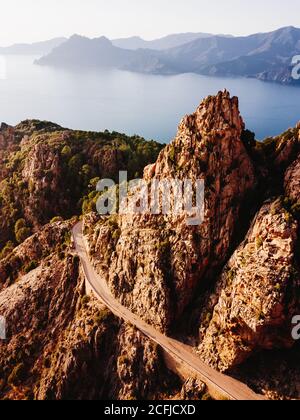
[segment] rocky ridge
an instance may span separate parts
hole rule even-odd
[[[199,351],[202,358],[220,370],[227,370],[245,361],[250,354],[259,349],[290,348],[295,344],[291,334],[292,318],[299,309],[299,299],[298,292],[300,284],[300,278],[295,253],[298,242],[298,223],[292,219],[282,206],[279,200],[264,204],[257,215],[245,240],[229,260],[217,284],[216,292],[210,298],[211,308],[207,307],[203,317],[207,319],[212,318],[207,329],[204,322],[200,322],[203,335]]]
[[[249,194],[254,191],[257,182],[254,166],[241,139],[244,128],[244,124],[239,112],[237,98],[231,98],[227,91],[205,100],[193,115],[185,117],[180,124],[176,138],[160,154],[155,164],[145,169],[144,180],[149,183],[153,180],[192,179],[190,180],[204,179],[206,188],[205,195],[205,217],[201,226],[187,226],[187,214],[154,216],[148,212],[142,214],[113,216],[109,219],[96,220],[96,226],[89,228],[86,221],[87,232],[91,232],[90,241],[92,254],[98,264],[98,270],[106,279],[114,295],[126,306],[163,331],[168,331],[174,321],[179,318],[193,297],[196,289],[206,277],[210,277],[224,264],[234,243],[235,222],[238,218],[243,204]]]
[[[144,181],[149,184],[152,180],[185,179],[205,179],[205,215],[203,225],[195,227],[187,226],[186,215],[172,215],[130,214],[107,217],[89,215],[85,220],[85,231],[90,247],[90,253],[100,274],[105,277],[114,295],[126,306],[150,323],[165,332],[176,331],[177,321],[193,319],[193,328],[198,325],[197,352],[204,361],[222,371],[230,371],[260,352],[294,348],[295,343],[291,336],[291,320],[294,315],[300,313],[299,277],[299,183],[300,125],[262,143],[256,142],[253,134],[246,129],[239,112],[237,98],[232,98],[225,90],[214,97],[206,98],[193,115],[185,117],[180,124],[176,138],[160,154],[156,163],[145,168]],[[200,315],[197,322],[190,311],[206,294],[205,303],[198,307]]]

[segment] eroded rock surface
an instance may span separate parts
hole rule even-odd
[[[291,321],[293,316],[300,308],[297,298],[297,291],[300,285],[300,278],[295,257],[295,253],[298,239],[297,234],[298,225],[282,206],[279,199],[270,203],[266,203],[259,212],[245,240],[228,262],[217,285],[216,293],[212,296],[210,302],[213,308],[206,307],[206,320],[211,313],[211,320],[207,329],[202,323],[203,335],[203,340],[200,347],[200,354],[209,363],[221,370],[226,370],[243,362],[254,350],[293,346],[294,342],[291,335]]]
[[[204,279],[224,264],[234,240],[235,224],[247,195],[255,189],[256,177],[253,164],[241,139],[244,124],[239,112],[237,98],[232,98],[226,91],[205,99],[194,114],[185,117],[179,125],[178,133],[174,141],[161,152],[156,163],[145,169],[144,180],[149,183],[154,180],[189,179],[193,181],[202,178],[205,182],[205,210],[204,223],[199,226],[187,226],[187,215],[169,215],[133,214],[98,220],[96,226],[89,225],[90,220],[86,220],[86,231],[90,233],[91,252],[101,275],[105,277],[114,295],[126,306],[150,323],[163,331],[167,331],[175,320],[178,319],[193,297],[195,290]]]
[[[78,257],[70,255],[68,248],[63,256],[57,249],[57,243],[52,243],[52,248],[48,242],[49,255],[40,258],[36,267],[24,276],[20,275],[17,282],[3,289],[0,293],[0,314],[5,317],[7,326],[7,340],[0,340],[0,399],[65,399],[145,399],[168,398],[180,391],[181,384],[178,378],[167,370],[160,352],[156,346],[133,327],[123,323],[115,317],[94,296],[85,296],[84,279],[81,273]],[[22,251],[24,260],[33,253],[33,243],[37,246],[35,254],[39,254],[39,244],[34,238],[30,238],[15,251],[17,255]],[[52,237],[64,236],[64,223],[46,227],[48,240],[52,228]],[[61,228],[60,236],[56,235]]]

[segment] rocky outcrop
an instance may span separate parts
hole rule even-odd
[[[300,276],[295,254],[298,243],[298,224],[283,206],[281,199],[265,203],[257,215],[245,240],[233,255],[226,266],[202,317],[201,328],[202,341],[199,350],[200,355],[206,362],[223,371],[231,368],[242,363],[257,350],[292,347],[295,343],[291,335],[291,321],[294,314],[300,312],[300,303],[298,295],[300,284]]]
[[[226,91],[215,97],[209,97],[200,106],[194,115],[185,117],[180,125],[178,134],[174,141],[161,152],[156,163],[147,167],[144,172],[144,181],[204,178],[206,187],[205,200],[206,207],[204,221],[200,227],[187,226],[185,217],[173,215],[129,214],[104,218],[92,215],[85,219],[85,227],[92,257],[99,271],[107,280],[114,295],[125,305],[151,324],[164,331],[181,318],[184,308],[197,297],[197,288],[204,282],[202,290],[212,289],[217,278],[217,283],[214,293],[207,292],[209,297],[201,316],[199,354],[208,363],[220,370],[227,371],[241,364],[257,351],[291,347],[295,344],[291,337],[291,318],[300,311],[299,288],[300,283],[298,254],[299,232],[299,184],[298,180],[299,126],[261,144],[247,142],[247,136],[239,112],[236,98],[231,99]],[[230,257],[230,252],[236,241],[235,226],[241,234],[247,223],[250,230],[245,232],[242,243]],[[247,217],[239,212],[243,205],[259,209],[251,224],[251,212]],[[247,201],[249,192],[254,192],[257,185],[259,196],[252,195],[251,200]],[[218,272],[221,267],[222,271],[220,278]],[[270,197],[262,204],[265,197]]]
[[[156,163],[145,169],[144,179],[147,183],[156,180],[188,179],[194,181],[200,179],[205,180],[205,212],[203,225],[197,226],[187,226],[187,214],[152,215],[148,212],[141,214],[127,214],[109,219],[101,218],[94,227],[86,223],[86,229],[90,231],[91,252],[100,272],[106,279],[113,293],[122,303],[151,324],[164,331],[168,330],[174,321],[178,319],[193,297],[195,290],[204,279],[210,276],[223,265],[234,242],[234,233],[240,210],[249,193],[255,189],[256,181],[255,171],[251,160],[241,139],[244,124],[239,112],[237,98],[232,98],[227,91],[205,99],[194,114],[185,117],[179,125],[178,133],[174,141],[161,152]]]
[[[5,162],[6,159],[8,154],[16,150],[18,146],[14,135],[14,129],[6,124],[2,123],[0,129],[0,162]],[[6,177],[8,172],[4,164],[0,165],[0,182]]]
[[[85,296],[84,279],[79,268],[79,259],[69,253],[70,249],[66,249],[66,255],[60,256],[57,240],[65,235],[65,223],[47,226],[39,238],[29,238],[14,252],[21,257],[21,253],[26,254],[23,258],[31,258],[33,254],[40,255],[40,249],[48,247],[49,256],[42,256],[36,267],[24,276],[20,275],[17,283],[7,287],[0,292],[0,315],[6,318],[7,332],[7,340],[0,340],[0,399],[76,399],[146,399],[167,398],[179,392],[181,384],[177,377],[170,373],[165,366],[159,350],[154,344],[131,326],[122,323],[92,296]]]
[[[34,387],[43,371],[45,360],[45,354],[51,354],[51,348],[62,332],[73,318],[78,300],[82,292],[77,284],[78,272],[78,261],[75,265],[72,256],[63,261],[53,257],[48,267],[48,262],[43,263],[24,277],[16,284],[7,288],[0,293],[0,314],[5,317],[7,328],[7,340],[0,342],[1,390],[1,398],[5,397],[15,399],[34,397]],[[17,387],[19,396],[15,395],[16,391],[13,387]]]
[[[24,163],[24,167],[22,171],[22,179],[29,187],[28,205],[24,206],[24,214],[26,219],[33,225],[39,225],[51,217],[45,211],[45,209],[51,209],[52,215],[61,214],[61,209],[69,206],[69,199],[68,194],[63,194],[64,176],[62,158],[55,148],[46,142],[39,142],[29,151]],[[55,200],[52,199],[55,194]]]
[[[297,204],[300,205],[300,158],[298,157],[295,161],[287,170],[285,174],[284,184],[285,188],[286,195],[293,203],[297,205]]]
[[[64,253],[70,244],[71,236],[70,232],[71,227],[74,223],[74,219],[70,221],[58,222],[46,225],[39,231],[13,250],[8,256],[0,261],[0,289],[9,286],[25,273],[34,269],[40,264],[40,262],[47,259],[51,262],[51,258],[56,251],[62,259],[64,257]]]
[[[204,396],[207,397],[207,394],[205,393],[206,389],[206,385],[202,382],[194,378],[189,378],[183,385],[181,392],[181,399],[184,400],[191,400],[189,401],[201,400]]]
[[[85,302],[66,331],[61,337],[51,356],[52,363],[43,373],[37,388],[35,398],[42,400],[48,399],[55,400],[92,400],[103,399],[120,400],[151,399],[170,395],[177,392],[180,385],[178,378],[166,369],[159,351],[152,343],[134,328],[119,321],[102,305],[92,298]]]
[[[273,165],[278,169],[279,168],[286,170],[293,162],[297,157],[300,151],[300,123],[298,123],[296,127],[287,131],[287,132],[277,137],[276,140],[275,154],[271,157],[273,161]]]
[[[136,173],[142,173],[144,165],[154,162],[163,146],[153,141],[147,142],[138,136],[130,137],[114,132],[94,133],[90,132],[67,130],[51,122],[32,120],[26,120],[14,127],[3,124],[0,131],[0,211],[3,217],[0,221],[0,251],[9,242],[17,243],[14,230],[16,222],[20,219],[25,219],[26,224],[34,233],[57,216],[67,219],[80,214],[84,211],[95,208],[94,200],[96,192],[96,184],[99,178],[110,178],[117,179],[119,170],[128,169],[130,178],[134,177]]]

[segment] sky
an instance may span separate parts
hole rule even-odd
[[[172,33],[193,32],[223,33],[237,35],[246,35],[251,33],[271,31],[280,27],[293,25],[300,27],[300,0],[294,0],[184,0],[1,0],[0,5],[1,22],[0,39],[0,45],[4,46],[19,42],[35,42],[61,36],[70,36],[75,33],[91,37],[96,37],[104,35],[110,38],[126,37],[135,35],[139,35],[146,39],[152,39]]]

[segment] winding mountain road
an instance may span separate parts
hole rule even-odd
[[[86,279],[96,296],[117,316],[134,325],[149,338],[164,349],[170,355],[177,359],[189,369],[199,373],[199,376],[205,379],[206,384],[212,386],[222,395],[232,400],[264,400],[262,396],[256,394],[244,384],[232,378],[222,374],[213,369],[204,363],[184,344],[164,335],[146,323],[118,302],[112,295],[106,283],[96,272],[91,263],[82,230],[82,223],[80,222],[74,226],[72,231],[76,252],[80,258],[84,271]]]

